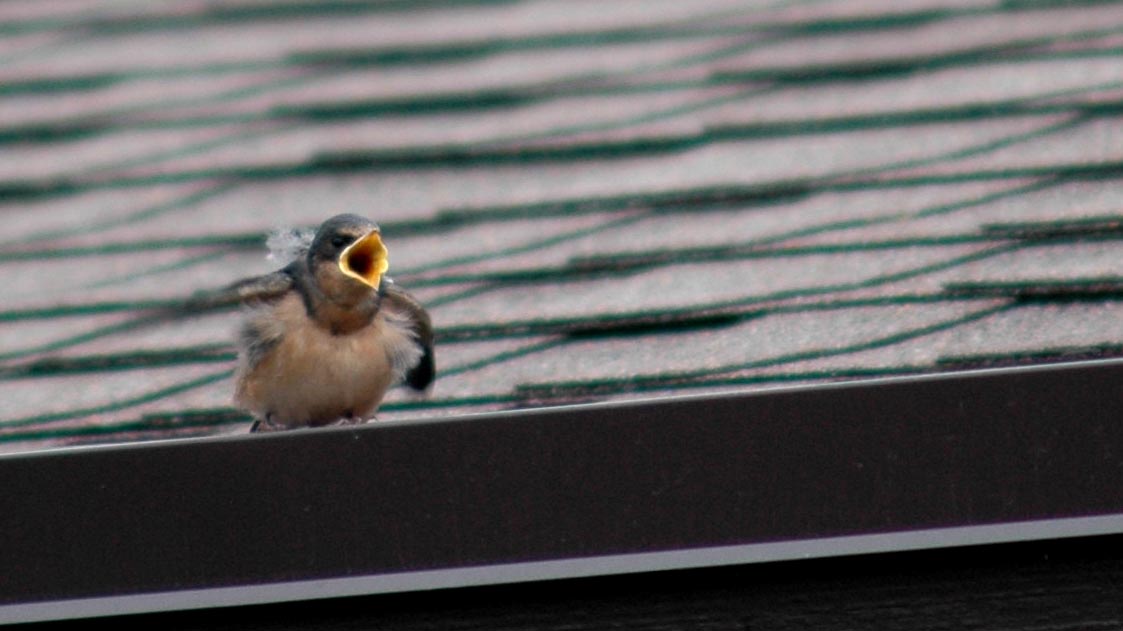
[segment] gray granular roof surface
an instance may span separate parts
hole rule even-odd
[[[1123,355],[1123,2],[899,2],[881,1],[473,0],[317,2],[290,0],[174,4],[5,1],[0,4],[0,437],[0,453],[76,444],[244,432],[249,418],[231,407],[234,309],[157,319],[152,315],[191,296],[276,267],[266,257],[265,236],[280,227],[309,227],[340,211],[363,214],[382,224],[395,280],[429,305],[437,330],[438,381],[425,397],[394,391],[378,416],[383,421],[568,403],[745,389]]]

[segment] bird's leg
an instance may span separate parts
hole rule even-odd
[[[255,433],[275,431],[283,428],[275,423],[273,413],[267,413],[263,419],[256,419],[249,430],[250,433]]]
[[[343,417],[336,421],[336,425],[356,425],[365,423],[366,419],[356,415],[352,411],[348,411]]]

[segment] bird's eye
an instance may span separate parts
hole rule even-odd
[[[332,237],[331,242],[332,246],[336,248],[340,248],[346,245],[350,240],[348,237],[342,235],[339,235]]]

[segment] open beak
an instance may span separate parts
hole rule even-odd
[[[346,275],[360,281],[374,289],[379,289],[382,275],[389,269],[388,252],[381,240],[379,231],[372,230],[345,249],[340,256],[339,263],[340,270]]]

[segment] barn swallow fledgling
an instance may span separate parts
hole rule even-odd
[[[250,431],[267,431],[314,426],[361,423],[372,417],[390,386],[403,382],[418,391],[428,388],[435,375],[431,321],[426,311],[416,300],[383,275],[388,268],[387,252],[376,224],[356,215],[342,214],[321,224],[308,246],[298,249],[296,259],[279,271],[239,282],[229,288],[249,307],[240,335],[234,402],[257,419]]]

